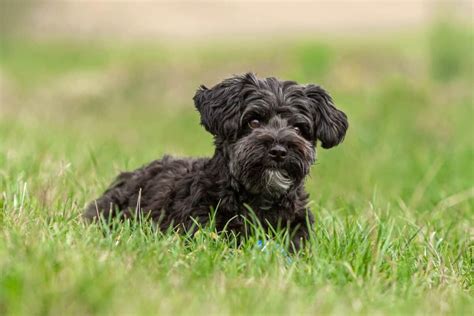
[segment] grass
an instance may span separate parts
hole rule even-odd
[[[474,304],[472,289],[473,275],[473,119],[472,69],[461,67],[447,71],[444,63],[473,57],[461,44],[443,53],[431,41],[452,41],[445,26],[440,33],[418,34],[418,40],[398,38],[398,47],[387,40],[371,40],[366,43],[311,41],[278,41],[240,46],[222,45],[117,46],[98,43],[81,44],[38,42],[10,39],[3,42],[0,61],[1,104],[0,115],[0,314],[52,315],[117,314],[208,314],[220,315],[305,314],[471,314]],[[349,117],[351,126],[345,142],[336,149],[318,152],[319,159],[307,183],[317,221],[311,247],[289,261],[276,245],[280,238],[270,240],[266,252],[256,246],[258,236],[237,247],[213,231],[212,227],[203,227],[195,239],[154,231],[148,223],[130,222],[108,230],[82,224],[79,216],[85,204],[99,194],[119,170],[132,169],[164,154],[203,156],[212,154],[212,139],[200,126],[191,102],[194,89],[201,83],[211,84],[230,74],[249,70],[307,82],[322,82]]]

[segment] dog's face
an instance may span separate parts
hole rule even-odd
[[[228,161],[228,166],[232,176],[251,193],[279,196],[300,183],[308,173],[315,160],[316,142],[320,141],[323,148],[330,148],[340,143],[343,139],[348,126],[346,115],[335,108],[329,95],[320,87],[313,85],[300,85],[291,81],[280,81],[274,78],[258,79],[251,73],[227,79],[210,89],[203,86],[198,90],[194,98],[195,104],[201,115],[201,124],[215,136],[216,146],[223,151]]]

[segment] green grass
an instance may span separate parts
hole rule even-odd
[[[446,73],[444,60],[457,56],[470,57],[462,45],[450,48],[443,58],[433,47],[432,40],[452,40],[443,33],[436,36],[419,34],[417,40],[397,38],[398,46],[387,40],[360,42],[273,41],[268,43],[189,45],[136,46],[116,47],[110,44],[28,42],[11,39],[3,43],[0,62],[1,105],[0,120],[0,314],[51,315],[118,314],[206,314],[221,315],[382,314],[470,314],[473,309],[473,157],[473,112],[472,73],[463,67]],[[211,85],[229,74],[249,71],[302,81],[322,83],[349,117],[350,127],[345,143],[335,149],[318,151],[318,160],[307,183],[316,220],[311,246],[289,261],[275,244],[284,240],[270,240],[267,252],[256,247],[256,237],[237,247],[207,226],[194,238],[153,231],[148,223],[130,222],[110,230],[82,224],[80,214],[86,203],[99,194],[120,170],[133,169],[166,153],[187,156],[212,155],[212,138],[198,125],[199,119],[192,105],[193,92],[200,83]]]

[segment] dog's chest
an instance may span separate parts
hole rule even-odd
[[[286,205],[280,201],[273,200],[269,199],[258,199],[244,204],[245,211],[246,216],[256,216],[260,222],[268,222],[272,224],[276,224],[279,222],[290,220],[292,219],[294,212]]]

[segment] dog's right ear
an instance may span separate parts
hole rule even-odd
[[[196,107],[200,114],[201,118],[201,123],[205,129],[215,136],[219,136],[225,138],[229,137],[238,131],[240,114],[243,107],[241,93],[244,87],[248,84],[255,84],[258,80],[255,75],[251,73],[232,77],[224,80],[220,83],[209,89],[203,85],[198,89],[193,99]]]

